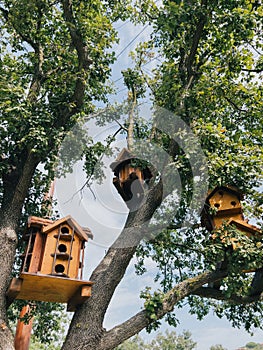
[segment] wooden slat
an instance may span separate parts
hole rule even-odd
[[[67,303],[78,290],[81,286],[88,286],[91,288],[93,282],[54,276],[35,274],[25,273],[20,274],[20,279],[14,279],[12,282],[8,292],[8,298],[13,298],[25,300],[33,300],[55,302],[63,303]],[[22,278],[22,282],[20,281]]]
[[[75,311],[77,307],[81,305],[85,300],[91,296],[91,286],[85,285],[81,287],[76,291],[76,292],[70,299],[68,302],[67,307],[67,311]]]
[[[21,278],[13,278],[9,286],[7,293],[7,298],[8,306],[10,306],[15,299],[16,299],[18,295],[21,290],[23,281]]]
[[[34,216],[30,216],[28,219],[28,226],[30,227],[32,225],[37,225],[42,226],[42,225],[46,226],[51,224],[55,221],[48,219]]]
[[[39,231],[38,233],[37,231],[35,238],[35,240],[32,255],[30,262],[28,272],[35,273],[36,273],[39,271],[41,260],[43,249],[43,243],[44,238]]]

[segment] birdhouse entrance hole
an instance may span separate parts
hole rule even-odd
[[[25,235],[25,239],[27,242],[27,248],[22,256],[23,262],[20,277],[12,279],[7,295],[10,304],[15,298],[26,300],[33,300],[68,303],[68,311],[74,311],[76,306],[82,303],[85,299],[91,295],[91,289],[92,281],[82,281],[84,262],[84,250],[85,244],[92,235],[89,229],[82,229],[70,215],[62,219],[54,221],[35,217],[30,217]]]
[[[233,226],[248,237],[252,236],[257,239],[261,239],[262,233],[259,228],[255,226],[248,223],[248,220],[245,220],[241,204],[241,200],[243,199],[243,195],[237,188],[228,186],[221,186],[223,187],[218,187],[211,191],[207,196],[205,206],[203,210],[201,219],[202,225],[206,227],[208,231],[212,231],[219,229],[222,225],[226,225],[226,232],[227,230],[227,226]],[[237,246],[235,238],[231,238],[232,246],[233,250],[235,250]],[[249,269],[244,272],[251,272],[256,271],[253,269]],[[210,210],[216,208],[216,211]],[[211,236],[213,239],[213,234]],[[222,237],[223,242],[224,237]]]
[[[60,244],[58,247],[59,252],[64,253],[67,251],[67,248],[65,244]]]
[[[65,270],[65,267],[63,265],[59,264],[58,263],[55,267],[55,272],[58,274],[63,274]]]

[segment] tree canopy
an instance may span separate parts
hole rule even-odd
[[[262,187],[263,152],[262,80],[262,4],[257,0],[183,1],[139,1],[29,0],[2,0],[0,4],[0,91],[1,145],[0,186],[1,196],[0,225],[0,322],[3,330],[0,337],[0,347],[13,350],[13,337],[8,325],[6,292],[12,275],[19,271],[19,252],[23,246],[22,227],[29,215],[47,216],[49,206],[43,204],[43,198],[55,176],[61,176],[73,167],[76,154],[82,161],[87,178],[86,185],[90,187],[94,181],[103,179],[103,155],[116,155],[114,140],[125,133],[129,151],[137,156],[132,165],[148,172],[143,185],[126,182],[126,202],[129,212],[123,229],[90,276],[92,283],[92,296],[75,311],[62,349],[112,349],[145,328],[149,331],[157,329],[162,318],[175,327],[177,320],[173,306],[187,302],[191,312],[201,319],[211,310],[220,318],[224,316],[236,327],[244,327],[248,331],[263,324],[262,291],[262,235],[247,235],[235,226],[223,225],[212,233],[203,224],[201,216],[208,190],[212,190],[218,186],[233,186],[243,193],[242,202],[245,217],[262,227],[263,198]],[[158,270],[155,278],[160,284],[160,290],[145,289],[140,296],[145,300],[144,308],[128,320],[108,330],[103,327],[106,310],[133,257],[137,258],[136,268],[138,277],[146,271],[145,262],[147,258],[155,263]],[[119,41],[115,25],[125,21],[149,26],[151,33],[148,41],[139,44],[133,54],[134,63],[121,73],[128,95],[127,101],[110,105],[109,97],[113,92],[110,69],[116,58],[114,46]],[[102,126],[116,126],[113,133],[111,127],[104,140],[98,141],[84,129],[88,119]],[[147,100],[152,112],[146,116],[141,107]],[[59,149],[64,155],[62,169],[59,163]],[[145,65],[154,61],[153,70],[146,70]],[[106,105],[101,109],[96,106],[98,100]],[[78,129],[77,137],[71,132]]]

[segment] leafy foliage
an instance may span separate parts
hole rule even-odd
[[[180,335],[176,335],[175,331],[166,331],[165,334],[158,333],[154,339],[150,343],[145,343],[140,336],[136,336],[130,340],[126,341],[121,345],[116,348],[116,350],[141,350],[145,349],[162,350],[192,350],[196,348],[196,344],[191,338],[191,332],[185,331]]]
[[[71,169],[72,161],[64,162],[63,169],[58,167],[58,151],[63,141],[75,124],[94,109],[94,100],[105,100],[110,88],[106,83],[110,75],[110,65],[114,60],[114,53],[109,49],[117,39],[117,34],[113,27],[112,22],[124,17],[121,2],[100,2],[72,1],[72,18],[68,15],[65,1],[35,0],[26,1],[20,0],[7,0],[0,3],[0,100],[0,129],[1,141],[0,152],[1,156],[0,177],[1,209],[5,210],[8,206],[20,175],[28,159],[32,155],[39,166],[35,170],[28,188],[18,231],[19,242],[14,274],[18,273],[21,263],[19,256],[24,246],[22,235],[29,215],[46,216],[49,203],[43,200],[44,195],[48,190],[56,172],[60,175]],[[38,341],[49,343],[57,339],[60,335],[64,320],[62,316],[65,307],[49,303],[34,303],[34,336]],[[9,310],[10,321],[16,322],[20,309],[25,303],[17,300]],[[90,153],[88,147],[77,152],[80,158]],[[82,146],[85,135],[81,134]],[[71,148],[69,159],[74,152]]]
[[[263,347],[263,345],[261,344],[257,344],[253,342],[250,342],[246,344],[246,348],[248,349],[261,350]]]
[[[212,347],[211,345],[210,350],[228,350],[225,348],[223,348],[223,346],[219,344],[213,346]]]
[[[33,316],[33,338],[35,343],[49,344],[48,346],[54,343],[57,343],[61,345],[63,339],[65,335],[65,324],[67,324],[69,320],[69,317],[66,312],[64,305],[56,303],[40,302],[16,300],[8,310],[9,321],[10,321],[14,330],[15,329],[20,312],[23,306],[28,305],[30,306],[30,312],[25,314],[25,316],[21,319],[27,324]]]
[[[203,298],[197,295],[190,295],[188,301],[191,312],[201,319],[212,309],[218,317],[226,316],[236,328],[244,325],[246,330],[262,326],[263,308],[260,300],[253,303],[236,303],[231,299],[249,295],[252,276],[245,271],[262,268],[262,237],[248,237],[233,227],[224,226],[212,233],[201,227],[199,212],[189,209],[195,185],[190,160],[193,156],[200,170],[204,165],[193,147],[187,152],[174,139],[190,143],[184,128],[177,131],[175,127],[181,119],[200,141],[206,159],[209,179],[199,177],[199,186],[235,185],[245,193],[245,214],[262,224],[263,201],[262,196],[263,126],[262,107],[262,85],[259,77],[262,72],[262,4],[256,1],[243,0],[197,1],[176,1],[164,0],[159,7],[152,1],[135,1],[131,4],[127,1],[83,1],[19,0],[3,0],[0,6],[0,126],[1,144],[0,185],[1,209],[4,213],[17,198],[23,202],[23,212],[19,223],[25,223],[27,215],[46,215],[42,199],[57,169],[59,174],[71,169],[76,159],[83,159],[88,181],[103,177],[102,155],[111,153],[110,146],[116,135],[106,137],[105,142],[98,141],[77,130],[78,142],[72,144],[72,130],[78,122],[85,123],[85,117],[92,112],[97,124],[102,126],[116,121],[120,132],[127,132],[134,121],[133,136],[148,148],[149,141],[167,154],[166,163],[161,170],[156,171],[147,191],[153,189],[159,180],[171,184],[175,171],[179,173],[181,189],[171,198],[164,187],[164,200],[149,223],[152,229],[158,221],[161,227],[151,240],[141,242],[137,249],[137,272],[142,275],[146,270],[145,259],[151,259],[158,268],[155,280],[161,289],[152,293],[146,288],[142,295],[145,300],[145,309],[151,324],[148,328],[157,328],[159,324],[157,313],[163,306],[164,294],[176,284],[196,276],[205,270],[216,271],[225,263],[228,276],[221,282],[218,291],[223,301]],[[129,91],[128,103],[111,107],[105,114],[95,112],[94,101],[106,101],[113,88],[108,83],[110,67],[116,57],[111,45],[117,41],[117,34],[112,22],[127,19],[151,24],[152,32],[149,43],[140,44],[133,56],[135,64],[122,72],[125,84]],[[40,303],[35,309],[35,336],[42,341],[52,342],[56,335],[42,332],[51,321],[54,332],[59,330],[58,313],[60,307]],[[149,99],[148,91],[154,108],[153,118],[149,121],[141,118],[135,109],[138,100]],[[33,165],[28,176],[24,198],[20,186],[20,181],[33,158]],[[157,105],[170,113],[164,131],[156,127],[157,121],[165,120]],[[67,146],[60,152],[65,161],[63,166],[58,166],[58,153],[63,140]],[[165,340],[159,337],[150,347],[165,347]],[[174,313],[167,313],[166,320],[175,326],[177,321]],[[148,75],[144,66],[154,60],[158,62]],[[195,346],[188,333],[182,337],[192,350]],[[22,230],[18,229],[20,254]],[[134,110],[132,115],[129,108],[132,99]],[[172,334],[180,347],[178,337]],[[190,225],[182,226],[186,220]],[[39,314],[46,316],[38,319]],[[14,321],[14,314],[9,316]]]
[[[235,185],[246,194],[244,204],[245,215],[256,220],[262,225],[261,205],[262,165],[263,158],[262,137],[262,99],[261,76],[262,42],[260,38],[258,28],[262,28],[261,16],[263,9],[261,5],[248,1],[227,1],[214,2],[198,1],[192,2],[164,1],[162,6],[154,14],[148,9],[152,6],[147,2],[146,15],[154,28],[150,42],[139,47],[135,54],[135,68],[141,59],[144,65],[151,49],[153,57],[162,59],[150,73],[144,71],[145,79],[150,87],[154,103],[178,115],[190,126],[200,141],[207,160],[210,188],[222,185]],[[181,195],[182,199],[175,219],[168,229],[162,232],[151,241],[142,243],[137,250],[137,272],[142,275],[146,270],[144,266],[145,259],[152,259],[158,267],[156,278],[165,292],[177,283],[207,268],[217,270],[219,261],[227,261],[228,276],[219,288],[228,299],[233,295],[247,295],[252,276],[243,271],[253,270],[262,266],[262,237],[248,237],[233,227],[223,227],[212,235],[201,228],[197,220],[190,229],[186,228],[181,229],[179,224],[187,212],[187,200],[191,195],[191,174],[185,153],[177,149],[171,158],[177,169],[181,168],[180,177],[184,190]],[[236,305],[206,300],[202,298],[191,296],[188,301],[192,311],[201,319],[209,312],[210,307],[215,308],[217,316],[226,316],[234,326],[240,327],[243,321],[247,331],[260,324],[262,317],[262,307],[260,303],[249,305]],[[159,135],[155,140],[167,151],[171,149],[171,139],[165,135]],[[159,220],[165,215],[160,211]],[[165,207],[166,214],[169,209]]]

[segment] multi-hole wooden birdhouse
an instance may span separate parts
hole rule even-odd
[[[243,197],[242,193],[238,189],[231,187],[222,186],[216,188],[209,193],[206,199],[205,206],[202,215],[202,219],[205,227],[209,230],[213,230],[219,227],[224,223],[231,219],[244,220],[241,204]]]
[[[110,166],[115,176],[113,180],[113,183],[119,193],[125,202],[129,209],[137,208],[142,201],[144,197],[144,186],[148,183],[152,176],[150,169],[147,167],[143,167],[135,165],[138,160],[135,156],[131,154],[129,150],[124,147],[117,158]]]
[[[229,225],[235,226],[239,231],[244,232],[247,236],[256,235],[258,236],[260,234],[260,230],[256,226],[249,224],[247,220],[244,219],[241,203],[243,196],[241,192],[236,188],[228,186],[221,186],[223,187],[218,187],[211,191],[208,195],[205,203],[205,207],[202,214],[202,223],[210,232],[218,228],[224,224]]]
[[[254,236],[256,239],[260,239],[262,234],[260,230],[255,226],[248,223],[248,220],[244,219],[241,203],[243,196],[239,190],[233,187],[222,186],[216,188],[209,193],[207,197],[201,219],[202,225],[206,227],[210,231],[215,231],[225,224],[224,233],[220,237],[221,241],[224,242],[229,233],[228,227],[231,226],[235,228],[242,233],[243,233],[248,237]],[[236,238],[230,235],[231,247],[234,250],[241,246]],[[221,268],[226,268],[227,263],[226,259],[218,264]],[[243,270],[243,272],[253,272],[257,270],[248,268]],[[220,283],[213,283],[214,288],[220,288]],[[217,237],[217,233],[212,233],[211,238],[213,239]]]
[[[93,238],[90,230],[79,226],[75,220],[70,216],[54,221],[33,216],[29,218],[28,225],[25,235],[27,246],[25,252],[22,256],[23,262],[21,272],[19,278],[13,278],[7,294],[10,302],[14,299],[34,300],[67,303],[69,311],[74,311],[76,307],[91,295],[91,290],[92,282],[82,280],[83,275],[84,257],[84,247],[89,238]]]

